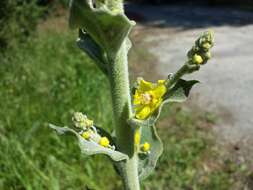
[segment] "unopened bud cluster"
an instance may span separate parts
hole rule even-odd
[[[75,112],[72,118],[72,120],[74,124],[74,125],[76,128],[85,129],[89,128],[93,126],[93,121],[88,119],[86,115],[85,115],[80,112]]]
[[[187,55],[188,57],[188,63],[194,65],[198,65],[205,64],[211,57],[210,49],[213,47],[213,35],[212,31],[208,31],[204,33],[196,40],[195,44],[188,53]]]
[[[72,118],[73,123],[75,127],[81,129],[79,133],[85,140],[93,142],[107,148],[115,149],[116,148],[112,145],[110,145],[110,142],[108,138],[104,136],[102,136],[98,133],[96,128],[93,124],[93,121],[89,119],[88,118],[87,116],[80,112],[75,112]]]

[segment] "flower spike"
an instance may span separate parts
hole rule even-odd
[[[195,65],[205,64],[211,57],[210,49],[213,47],[214,41],[213,32],[211,31],[206,31],[208,32],[204,32],[196,41],[195,44],[188,53],[187,55],[189,60],[189,64],[192,65],[197,64]]]

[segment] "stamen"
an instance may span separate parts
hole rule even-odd
[[[142,104],[147,105],[145,104],[150,104],[152,100],[152,95],[151,94],[146,92],[147,93],[143,93],[141,96],[141,100]]]

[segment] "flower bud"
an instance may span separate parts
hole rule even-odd
[[[107,137],[101,137],[101,138],[99,142],[100,145],[104,147],[108,147],[110,144],[110,143]]]
[[[207,51],[213,47],[214,39],[213,35],[213,31],[209,30],[209,31],[203,33],[197,41],[196,45],[200,47],[198,48],[205,50],[203,51]]]
[[[147,142],[146,142],[141,146],[143,147],[141,147],[144,152],[148,152],[150,149],[150,144]]]
[[[82,137],[87,140],[89,140],[91,136],[90,137],[90,133],[86,131],[87,132],[84,132],[82,133]]]
[[[209,42],[206,42],[201,45],[204,50],[208,51],[212,46]]]
[[[193,63],[196,64],[202,64],[203,63],[203,59],[200,55],[196,54],[195,54],[192,59]]]
[[[211,59],[212,55],[211,57],[211,52],[209,51],[204,54],[204,55],[207,60]]]
[[[93,121],[87,118],[88,117],[80,112],[75,112],[72,118],[72,120],[74,124],[75,127],[84,129],[89,128],[92,126],[93,126]]]

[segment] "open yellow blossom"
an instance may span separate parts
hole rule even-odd
[[[133,102],[135,110],[135,117],[138,119],[144,120],[145,119],[149,116],[159,107],[162,102],[162,98],[166,92],[165,80],[159,80],[156,84],[149,82],[146,81],[142,79],[139,82],[138,88],[136,90],[133,97]]]

